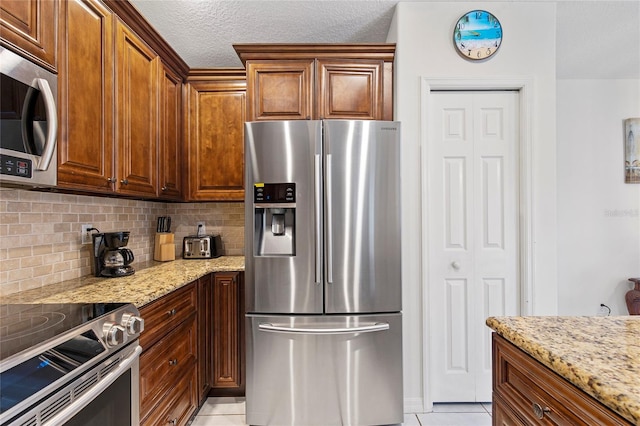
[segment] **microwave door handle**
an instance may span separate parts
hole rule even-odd
[[[48,82],[44,79],[40,78],[36,78],[34,81],[42,93],[46,110],[48,127],[46,140],[41,158],[36,169],[43,171],[48,169],[51,161],[52,161],[55,150],[58,126],[55,100]]]

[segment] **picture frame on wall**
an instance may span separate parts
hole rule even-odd
[[[625,120],[624,119],[625,142],[625,183],[631,183],[640,184],[640,118],[630,118]]]

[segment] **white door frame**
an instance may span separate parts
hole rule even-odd
[[[429,179],[428,168],[429,142],[428,121],[430,114],[429,101],[432,91],[461,90],[469,91],[478,90],[500,91],[505,90],[517,90],[519,94],[520,127],[519,132],[519,157],[518,172],[519,176],[518,197],[519,218],[518,223],[520,303],[519,303],[521,315],[530,315],[533,311],[533,297],[535,288],[533,273],[533,214],[534,194],[532,177],[534,152],[532,144],[533,136],[533,78],[521,77],[483,78],[435,78],[421,77],[420,143],[421,153],[421,243],[421,284],[423,300],[422,304],[423,356],[423,392],[425,412],[432,411],[433,403],[429,387],[430,383],[429,361],[432,349],[429,344],[431,331],[428,278],[429,262],[428,243],[429,239],[428,226],[424,226],[429,220],[428,198]]]

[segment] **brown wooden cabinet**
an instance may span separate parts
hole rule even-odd
[[[247,121],[294,119],[340,119],[393,120],[393,63],[395,52],[395,44],[337,44],[325,45],[242,44],[233,46],[247,68]]]
[[[212,300],[212,284],[213,274],[209,274],[198,279],[198,336],[199,340],[198,355],[198,385],[199,399],[202,400],[208,395],[211,385],[213,358],[212,335],[213,330],[212,309],[213,305]]]
[[[493,337],[493,399],[494,425],[597,425],[632,425],[630,423],[611,410],[564,379],[494,332]]]
[[[210,395],[220,396],[235,395],[244,395],[245,386],[244,355],[244,288],[242,280],[243,274],[239,272],[222,272],[214,274],[212,296],[212,321],[213,325],[212,340],[213,360]]]
[[[182,196],[181,149],[182,133],[181,125],[182,103],[182,79],[167,66],[163,64],[160,80],[160,92],[159,115],[160,119],[158,144],[159,168],[158,194],[161,199],[180,200]]]
[[[58,147],[58,183],[60,187],[99,192],[113,192],[112,182],[115,178],[114,163],[114,132],[113,111],[114,93],[113,64],[114,58],[113,35],[113,15],[99,0],[69,0],[61,3],[60,60],[58,87],[59,134]]]
[[[147,198],[181,199],[182,77],[164,64],[150,46],[118,18],[99,0],[70,0],[61,3],[61,13],[59,53],[59,109],[60,125],[58,151],[58,187],[72,190]]]
[[[58,10],[59,4],[58,0],[1,0],[0,5],[0,36],[2,40],[1,44],[13,50],[52,71],[56,73],[57,65],[56,36],[58,20]]]
[[[196,283],[191,283],[141,308],[140,313],[145,322],[145,329],[139,338],[143,351],[140,360],[140,416],[142,425],[170,424],[175,419],[175,425],[185,425],[196,410],[200,400],[198,389],[198,318],[197,314],[198,304],[198,287]]]
[[[184,164],[187,171],[186,195],[187,201],[240,201],[244,199],[244,130],[246,98],[246,84],[244,70],[234,69],[221,69],[217,70],[191,70],[186,85],[185,125]]]
[[[118,121],[116,138],[118,179],[116,186],[117,192],[128,195],[156,196],[158,164],[157,158],[158,98],[159,91],[158,82],[160,59],[142,40],[125,25],[118,20],[116,31],[116,77],[117,81],[116,100],[116,114]]]

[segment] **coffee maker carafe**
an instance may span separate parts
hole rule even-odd
[[[121,232],[97,233],[92,235],[93,241],[93,256],[94,276],[113,277],[117,277],[131,275],[135,272],[134,268],[130,265],[134,259],[133,253],[130,249],[124,248],[128,242],[130,231],[123,231]]]

